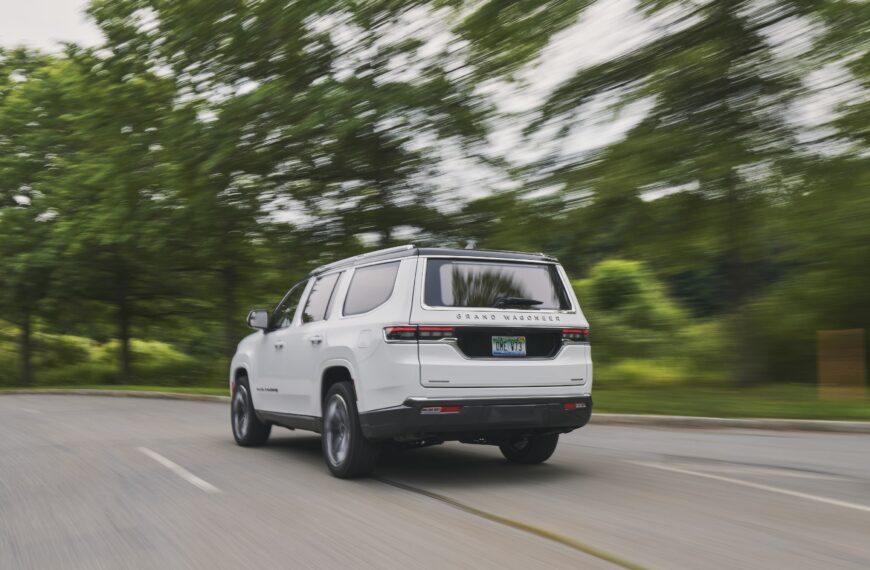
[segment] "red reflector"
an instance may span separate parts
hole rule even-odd
[[[566,403],[562,405],[565,410],[572,410],[577,409],[578,406],[577,403]]]
[[[461,411],[461,406],[430,406],[421,408],[420,413],[423,414],[442,414],[457,413]]]

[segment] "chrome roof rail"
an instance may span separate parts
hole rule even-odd
[[[311,271],[311,275],[322,273],[329,270],[337,267],[357,264],[358,262],[369,258],[373,258],[414,249],[416,247],[410,243],[405,245],[392,247],[368,252],[320,266]]]

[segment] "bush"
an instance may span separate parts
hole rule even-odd
[[[50,369],[88,362],[97,343],[89,338],[69,335],[59,335],[43,333],[36,333],[33,338],[33,365],[35,369]]]
[[[586,315],[590,322],[596,379],[602,381],[657,384],[671,384],[681,382],[718,380],[723,378],[724,356],[722,328],[715,322],[696,322],[676,303],[667,295],[665,288],[642,262],[625,260],[607,260],[592,268],[588,278],[573,283]]]
[[[608,385],[618,386],[624,384],[641,384],[655,386],[673,385],[692,381],[692,374],[685,366],[685,362],[647,359],[623,359],[612,363],[594,364],[594,383],[604,382]]]

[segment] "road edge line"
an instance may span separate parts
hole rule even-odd
[[[644,461],[629,461],[629,463],[650,468],[699,477],[742,486],[754,489],[803,499],[843,508],[847,508],[863,512],[870,512],[870,506],[802,492],[760,483],[680,468]]]

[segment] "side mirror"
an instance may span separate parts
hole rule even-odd
[[[269,318],[269,314],[267,310],[261,309],[250,310],[247,320],[247,323],[251,328],[264,330],[264,329],[268,328]]]

